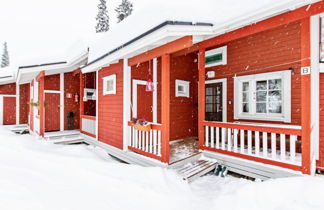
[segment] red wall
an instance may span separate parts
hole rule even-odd
[[[10,83],[12,84],[0,85],[0,94],[2,94],[15,95],[16,93],[16,84],[14,83]]]
[[[171,58],[171,87],[170,92],[171,96],[170,120],[171,124],[170,129],[171,134],[170,135],[172,140],[180,139],[188,137],[198,137],[198,73],[198,69],[197,62],[193,62],[198,59],[196,54],[190,54],[188,55]],[[190,97],[175,97],[175,82],[177,79],[180,80],[190,81]]]
[[[84,88],[96,89],[96,72],[91,72],[93,73],[88,73],[83,75],[84,77]],[[89,100],[85,102],[84,103],[84,115],[96,116],[96,100]]]
[[[3,124],[5,125],[9,125],[16,124],[16,97],[3,97]]]
[[[324,73],[321,73],[320,76],[320,99],[319,122],[319,159],[317,162],[317,166],[322,168],[320,169],[323,170],[324,170]]]
[[[300,22],[298,21],[266,31],[262,32],[229,42],[216,47],[227,45],[227,65],[225,65],[207,68],[206,71],[214,70],[216,75],[216,79],[227,78],[227,100],[232,101],[231,105],[227,103],[228,114],[226,119],[230,122],[234,121],[233,104],[233,76],[235,75],[239,76],[253,74],[276,71],[286,70],[290,68],[293,68],[291,80],[292,88],[292,94],[291,96],[292,102],[291,106],[292,118],[291,124],[300,125],[301,123],[301,107],[300,94],[301,96],[300,69],[301,49],[300,42],[301,38],[300,33]]]
[[[100,141],[121,149],[123,148],[123,63],[121,60],[119,63],[110,65],[109,67],[105,67],[99,71],[98,88],[99,109],[98,120],[99,126],[98,137]],[[116,73],[117,89],[116,94],[112,95],[103,95],[103,82],[102,78]]]
[[[79,120],[80,109],[79,105],[81,100],[79,97],[79,102],[75,102],[75,98],[74,97],[77,93],[80,97],[80,79],[78,73],[77,75],[73,75],[72,71],[71,73],[65,73],[64,76],[64,90],[65,94],[64,98],[64,109],[65,107],[64,114],[64,129],[67,130],[68,128],[67,120],[67,116],[68,112],[73,112],[74,114],[74,128],[79,130],[80,126],[80,118]],[[66,96],[67,92],[72,94],[72,98],[67,98]]]
[[[20,110],[19,112],[20,116],[19,115],[20,124],[26,124],[28,123],[28,119],[29,107],[28,103],[30,99],[30,85],[28,84],[22,84],[24,85],[20,85],[20,95],[19,93],[20,99]]]
[[[60,89],[60,74],[55,74],[57,75],[53,75],[45,76],[45,90],[55,90],[59,91]]]

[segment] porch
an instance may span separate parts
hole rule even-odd
[[[129,67],[125,72],[129,74],[127,80],[130,94],[129,99],[130,109],[127,127],[127,149],[138,154],[160,161],[169,165],[176,161],[171,154],[173,141],[190,138],[197,138],[199,143],[191,145],[193,151],[223,155],[221,160],[225,163],[232,158],[242,159],[241,164],[266,164],[268,168],[277,167],[297,172],[310,173],[310,147],[309,143],[310,134],[307,130],[309,125],[305,119],[310,115],[307,103],[309,96],[302,87],[309,85],[306,78],[297,73],[298,65],[291,67],[285,66],[266,71],[255,72],[237,77],[237,72],[224,74],[220,67],[209,68],[206,62],[206,54],[204,50],[192,51],[185,49],[158,57],[138,56],[128,60]],[[146,119],[151,126],[149,131],[138,130],[130,120],[131,118]],[[250,103],[245,98],[243,87],[240,79],[247,79],[246,75],[251,76],[256,80],[248,80],[250,87],[253,91],[249,96]],[[153,83],[153,91],[146,91],[145,87],[151,79]],[[182,159],[190,158],[191,154],[185,154]],[[288,71],[279,71],[283,69],[293,69]],[[144,85],[141,91],[138,85]],[[293,82],[301,80],[301,84]],[[266,99],[261,98],[266,94]],[[295,101],[290,101],[292,96]],[[207,89],[212,87],[212,91]],[[258,100],[254,97],[258,95]],[[240,100],[242,104],[238,105]]]

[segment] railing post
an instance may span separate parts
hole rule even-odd
[[[305,174],[311,174],[311,155],[312,157],[311,150],[311,125],[310,127],[311,119],[311,101],[310,94],[311,86],[311,76],[310,72],[305,72],[303,69],[310,66],[310,18],[308,17],[301,20],[301,115],[302,137],[302,172]]]
[[[170,136],[170,56],[169,54],[165,54],[163,55],[162,56],[162,68],[161,89],[161,96],[162,94],[161,103],[161,111],[162,117],[161,115],[162,123],[162,143],[161,141],[162,146],[161,151],[162,149],[162,162],[168,163],[169,161],[169,152],[170,148],[169,144]]]
[[[205,131],[203,123],[205,119],[205,51],[204,49],[200,49],[199,52],[198,64],[199,74],[199,85],[198,92],[199,90],[198,97],[199,104],[198,119],[198,130],[199,144],[199,148],[202,149],[204,142]]]

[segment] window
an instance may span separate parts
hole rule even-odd
[[[276,121],[291,122],[291,73],[289,69],[285,71],[275,72],[236,77],[234,79],[234,119],[248,119],[265,120]]]
[[[190,90],[189,89],[190,85],[189,87],[190,82],[181,80],[176,80],[176,94],[175,92],[176,97],[189,97],[190,94],[189,93]]]
[[[116,94],[116,75],[114,74],[115,75],[111,75],[103,78],[103,95],[114,94]]]
[[[226,65],[227,63],[227,46],[223,46],[223,47],[218,48],[207,51],[206,50],[205,57],[205,67],[209,67],[221,65]]]
[[[95,95],[96,89],[84,88],[84,96],[83,100],[85,101],[90,100],[96,100],[96,93]]]

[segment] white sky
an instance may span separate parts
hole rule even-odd
[[[0,54],[2,54],[3,42],[7,40],[11,66],[18,65],[26,65],[36,58],[48,57],[54,55],[62,55],[65,50],[77,40],[89,38],[95,31],[97,8],[98,0],[0,0]],[[110,18],[110,27],[112,28],[116,23],[116,14],[114,10],[121,0],[107,0],[108,11]],[[145,0],[131,0],[134,6],[134,10],[139,9],[145,5]]]

